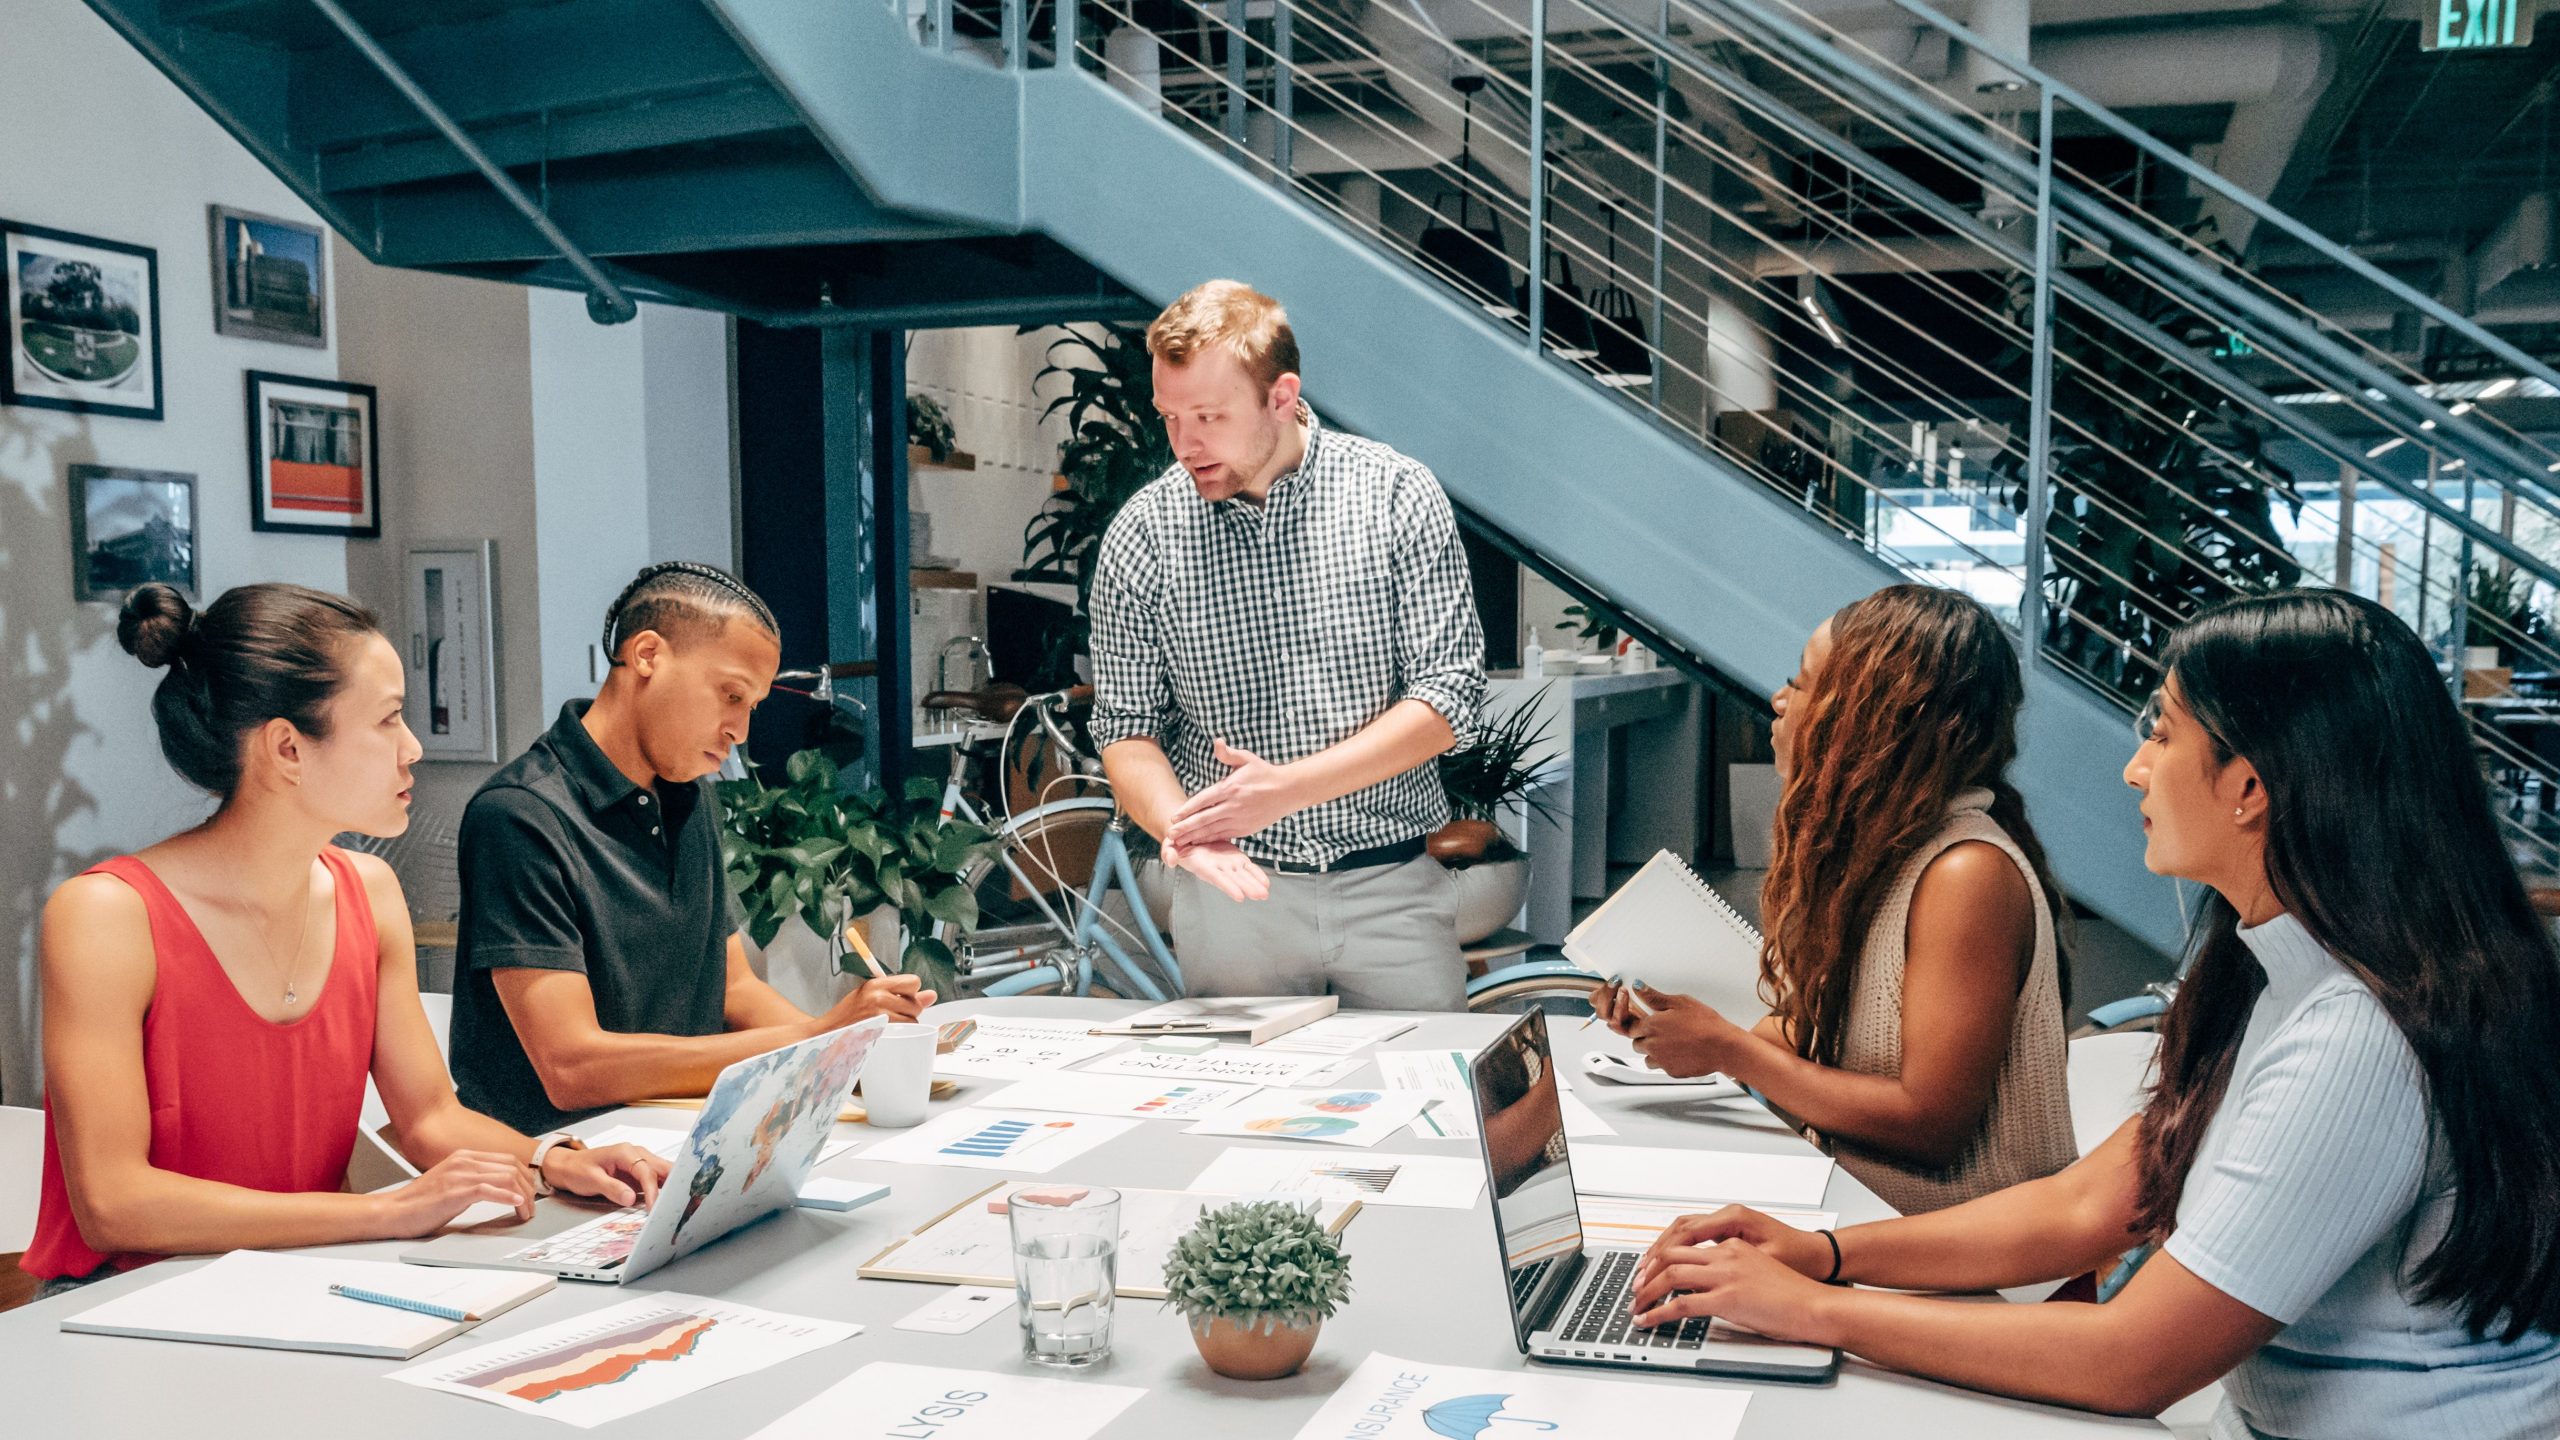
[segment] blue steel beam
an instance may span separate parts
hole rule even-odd
[[[691,0],[567,0],[560,4],[499,15],[474,23],[438,24],[380,39],[383,49],[457,121],[473,128],[495,121],[735,87],[758,79],[756,69],[709,14]],[[381,81],[365,58],[341,44],[290,52],[290,137],[295,149],[324,151],[430,133],[406,100]]]
[[[597,110],[533,117],[478,127],[474,137],[497,163],[510,168],[693,144],[806,133],[797,111],[759,79],[732,89]],[[393,186],[473,173],[470,164],[440,137],[366,144],[349,150],[321,152],[315,160],[315,170],[330,191],[348,191]]]
[[[641,162],[617,161],[611,169],[554,174],[548,192],[554,221],[592,254],[622,256],[804,245],[831,245],[948,239],[972,233],[960,227],[883,211],[825,154],[814,147],[759,157],[720,151],[652,155]],[[541,260],[552,252],[502,198],[473,175],[366,197],[347,197],[363,226],[362,236],[378,263],[409,266],[449,266]]]

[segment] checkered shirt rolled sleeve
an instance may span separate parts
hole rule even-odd
[[[1429,468],[1412,462],[1402,474],[1393,500],[1397,614],[1394,622],[1402,698],[1419,700],[1433,707],[1461,740],[1473,729],[1488,686],[1483,666],[1484,640],[1467,561],[1451,505]]]
[[[1090,634],[1095,700],[1088,732],[1097,751],[1127,739],[1162,739],[1171,718],[1172,690],[1160,620],[1162,574],[1145,517],[1144,492],[1123,509],[1105,534],[1089,599]]]

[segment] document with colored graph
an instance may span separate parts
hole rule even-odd
[[[632,1299],[453,1356],[392,1372],[389,1378],[589,1429],[851,1338],[862,1326],[777,1313],[689,1295],[662,1293]]]

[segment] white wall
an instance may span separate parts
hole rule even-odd
[[[198,478],[199,576],[207,596],[250,579],[283,579],[343,591],[353,542],[320,537],[254,534],[249,527],[243,372],[253,368],[338,377],[340,352],[217,337],[213,332],[207,206],[214,201],[289,218],[311,218],[291,193],[78,0],[10,0],[0,66],[0,213],[11,219],[151,247],[158,251],[164,420],[155,422],[0,406],[0,818],[0,1088],[14,1104],[35,1096],[33,922],[53,884],[86,864],[196,822],[208,808],[160,759],[147,707],[156,676],[123,654],[113,640],[113,608],[73,602],[65,466],[104,463],[191,472]]]
[[[35,1102],[38,1070],[34,922],[53,885],[97,859],[138,848],[201,819],[209,803],[176,780],[160,757],[147,706],[156,679],[115,646],[113,607],[73,601],[64,467],[98,462],[192,472],[198,477],[199,576],[207,599],[236,584],[282,579],[355,594],[400,626],[402,554],[415,541],[490,538],[498,541],[502,752],[529,745],[566,697],[589,694],[584,653],[613,594],[649,559],[683,556],[729,563],[732,549],[727,333],[721,317],[649,307],[634,324],[605,330],[586,320],[581,297],[374,268],[342,244],[332,244],[332,347],[318,350],[214,336],[206,205],[217,202],[290,218],[313,218],[288,190],[79,0],[7,0],[0,63],[0,216],[158,249],[165,419],[159,423],[0,406],[0,901],[0,1091],[11,1104]],[[252,533],[248,521],[244,372],[251,368],[356,380],[379,386],[384,535],[377,541]],[[420,766],[420,808],[454,817],[490,766],[444,762]]]
[[[1064,413],[1043,421],[1040,411],[1065,385],[1054,378],[1035,393],[1033,385],[1050,343],[1063,333],[1053,329],[1018,336],[1012,326],[918,331],[911,335],[907,358],[910,391],[937,399],[951,417],[959,448],[976,456],[977,469],[965,472],[919,467],[911,474],[911,513],[931,515],[930,553],[955,560],[958,569],[977,573],[980,583],[1006,580],[1022,563],[1023,528],[1051,492],[1059,445],[1069,435]]]

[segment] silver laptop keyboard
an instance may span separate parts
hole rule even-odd
[[[1641,1253],[1629,1250],[1595,1252],[1587,1258],[1588,1276],[1571,1316],[1557,1329],[1561,1339],[1569,1343],[1674,1350],[1696,1349],[1705,1345],[1711,1319],[1693,1318],[1649,1329],[1635,1326],[1630,1309],[1632,1282]]]
[[[650,1213],[646,1208],[634,1206],[613,1211],[507,1254],[506,1259],[581,1269],[604,1269],[627,1261]]]

